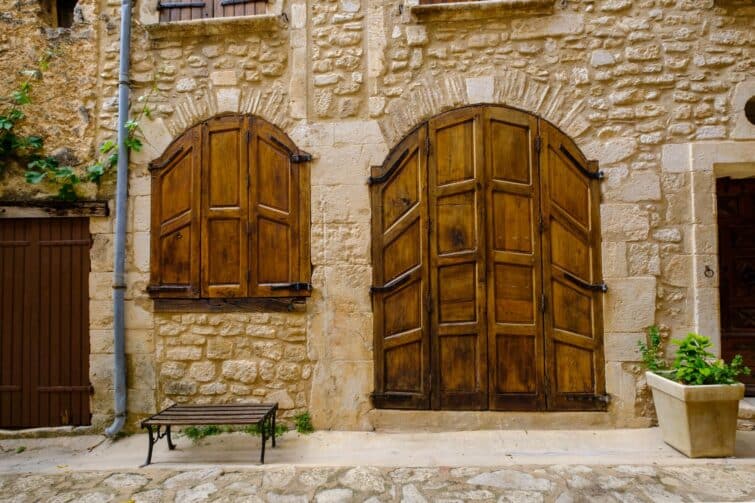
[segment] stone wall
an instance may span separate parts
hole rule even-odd
[[[39,0],[8,0],[0,3],[0,97],[6,97],[29,77],[24,71],[38,69],[38,59],[48,52],[52,54],[48,69],[44,71],[42,80],[32,79],[31,104],[22,107],[27,117],[20,125],[21,133],[40,135],[45,139],[45,153],[54,153],[66,162],[75,165],[86,165],[94,157],[94,140],[98,100],[97,85],[97,22],[98,6],[96,0],[80,0],[75,10],[73,27],[69,28],[53,28],[45,17]],[[0,199],[19,199],[48,196],[51,189],[45,186],[31,186],[23,180],[23,166],[17,166],[0,179]],[[92,194],[96,188],[87,186],[85,193]]]
[[[130,423],[173,401],[278,400],[287,416],[307,408],[320,429],[417,428],[430,421],[436,426],[544,424],[541,416],[501,413],[385,413],[373,410],[369,397],[373,384],[370,230],[370,206],[366,182],[370,166],[382,163],[388,152],[409,130],[435,114],[460,106],[481,103],[506,104],[537,114],[562,128],[608,175],[602,186],[603,273],[610,288],[605,300],[605,345],[607,389],[614,397],[608,414],[559,415],[551,426],[644,425],[652,413],[639,367],[636,346],[647,326],[658,322],[670,336],[710,327],[699,322],[692,240],[695,233],[715,243],[715,223],[692,213],[696,193],[694,173],[661,164],[664,151],[673,145],[724,140],[753,141],[753,134],[734,124],[755,77],[752,62],[754,7],[740,4],[722,8],[710,0],[609,0],[500,2],[493,10],[472,5],[433,7],[436,13],[420,12],[413,1],[364,0],[292,0],[281,7],[287,19],[265,19],[252,27],[229,18],[182,31],[155,28],[152,4],[138,2],[134,30],[132,64],[133,111],[147,103],[155,113],[142,121],[146,148],[132,156],[130,169],[126,307]],[[145,290],[149,280],[150,182],[147,165],[187,128],[218,113],[256,114],[279,127],[314,158],[311,164],[313,293],[303,312],[157,313]],[[101,19],[89,39],[74,29],[66,46],[75,60],[88,64],[77,84],[61,84],[65,90],[82,89],[81,95],[50,111],[49,124],[65,137],[76,136],[84,152],[115,129],[119,0],[81,1],[85,20]],[[91,332],[94,423],[103,426],[112,416],[112,328],[111,286],[113,217],[92,219]],[[11,22],[20,31],[0,33],[0,61],[33,61],[36,51],[25,50],[44,40],[33,26]],[[76,122],[82,102],[94,122]],[[512,5],[538,5],[535,11],[512,9]],[[1,7],[0,24],[12,18]],[[18,2],[31,12],[36,2]]]

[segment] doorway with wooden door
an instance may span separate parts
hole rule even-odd
[[[717,178],[716,185],[718,224],[718,245],[719,253],[721,320],[721,356],[728,362],[737,354],[742,355],[745,363],[752,367],[755,357],[755,178],[726,178]],[[755,396],[755,375],[739,377],[746,384],[746,396]]]
[[[598,172],[568,137],[547,122],[531,114],[500,106],[475,106],[447,112],[422,124],[397,145],[370,179],[373,216],[372,233],[375,378],[374,405],[379,408],[466,410],[602,410],[606,409],[602,336],[602,294],[606,287],[601,282]]]

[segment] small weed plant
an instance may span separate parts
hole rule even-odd
[[[663,356],[662,340],[658,326],[651,326],[648,331],[648,341],[639,343],[643,364],[649,370],[665,377],[687,385],[736,384],[740,375],[750,375],[750,369],[745,366],[741,355],[736,355],[728,365],[724,360],[715,357],[708,349],[712,347],[712,343],[707,337],[690,332],[684,339],[671,341],[678,347],[675,358],[670,365]]]
[[[313,432],[314,428],[311,421],[311,417],[308,411],[304,411],[294,416],[294,419],[297,432],[303,434],[308,434]]]
[[[191,439],[195,444],[208,437],[236,431],[241,431],[253,436],[261,436],[261,429],[256,425],[248,425],[242,429],[235,428],[230,426],[207,425],[201,426],[192,426],[181,429],[181,435]],[[288,429],[287,425],[280,424],[276,424],[275,433],[276,438],[282,436]]]

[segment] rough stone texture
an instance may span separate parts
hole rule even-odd
[[[405,477],[406,468],[333,468],[284,466],[276,469],[254,468],[236,471],[210,470],[179,473],[170,470],[148,469],[136,473],[88,472],[0,475],[0,490],[14,498],[7,500],[21,503],[35,501],[120,501],[153,502],[244,501],[337,503],[355,501],[397,501],[417,503],[429,501],[489,501],[525,503],[535,502],[610,501],[642,502],[649,501],[685,502],[690,501],[751,501],[755,495],[755,476],[750,465],[670,466],[634,466],[536,465],[515,468],[423,468],[412,470],[420,476]],[[344,478],[353,470],[370,471],[370,484],[353,488],[344,484]],[[109,484],[113,480],[139,480],[138,484]]]
[[[162,407],[174,403],[187,403],[278,402],[283,417],[289,417],[307,408],[313,363],[307,357],[303,335],[306,321],[301,313],[278,313],[168,314],[158,313],[155,317],[157,339],[155,355],[160,379],[158,389],[158,402]]]
[[[66,160],[80,168],[90,162],[94,155],[98,110],[105,104],[100,101],[98,90],[97,61],[99,32],[98,21],[100,6],[98,0],[80,0],[75,8],[74,25],[70,28],[54,28],[43,12],[40,1],[4,2],[0,3],[0,66],[3,70],[0,80],[0,97],[5,98],[29,77],[21,72],[37,70],[38,60],[47,52],[53,53],[48,69],[43,71],[43,80],[30,79],[32,104],[22,107],[26,117],[19,125],[22,133],[40,135],[45,139],[45,152],[49,154],[66,148]],[[48,196],[49,187],[27,184],[23,179],[23,166],[14,166],[10,172],[0,178],[0,199],[42,198]],[[96,187],[85,187],[81,192],[91,198]],[[3,98],[0,110],[5,110],[6,102]]]
[[[695,326],[694,265],[689,247],[694,232],[710,235],[705,253],[715,259],[714,215],[710,211],[692,215],[693,201],[711,200],[712,173],[690,173],[689,142],[725,139],[752,140],[751,127],[743,123],[742,104],[752,90],[752,6],[734,2],[723,7],[710,0],[603,0],[556,3],[549,14],[470,11],[455,23],[420,20],[388,0],[291,0],[288,27],[274,23],[248,33],[227,24],[221,33],[200,37],[174,35],[153,39],[135,22],[131,74],[134,112],[147,103],[155,113],[141,124],[146,140],[144,150],[131,156],[127,269],[127,339],[130,424],[172,401],[276,400],[288,415],[309,408],[318,428],[371,429],[369,397],[373,384],[369,195],[365,182],[370,166],[382,163],[389,150],[414,127],[443,110],[483,102],[505,104],[535,113],[563,129],[603,169],[601,220],[604,275],[610,289],[605,299],[606,381],[617,405],[611,407],[612,424],[631,424],[639,416],[652,416],[631,345],[649,324],[660,323],[676,334]],[[150,180],[147,165],[189,126],[225,111],[259,115],[284,130],[302,148],[315,155],[311,167],[311,248],[314,292],[304,313],[156,314],[145,290],[149,282]],[[48,42],[58,50],[32,115],[41,117],[51,147],[68,146],[79,160],[92,159],[95,142],[111,135],[115,127],[119,6],[118,0],[79,0],[77,23],[71,31],[40,30],[37,1],[6,2],[0,8],[0,61],[8,76],[29,65]],[[91,219],[93,233],[90,317],[93,422],[100,427],[112,418],[112,323],[111,292],[113,217]],[[2,179],[0,195],[13,195],[29,188],[15,177]],[[103,198],[113,193],[110,177],[99,192]],[[138,21],[150,7],[142,1],[134,12]],[[0,80],[0,95],[8,91],[13,79]],[[413,488],[395,493],[415,499]]]

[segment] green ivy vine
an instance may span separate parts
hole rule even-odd
[[[25,179],[27,183],[35,185],[45,183],[57,189],[56,198],[70,201],[78,199],[77,187],[82,183],[93,183],[99,185],[104,175],[116,166],[118,159],[116,138],[106,139],[99,147],[97,160],[82,170],[61,163],[59,159],[44,152],[44,137],[34,134],[25,135],[19,132],[19,127],[27,118],[23,108],[32,103],[33,83],[41,82],[55,52],[48,50],[38,59],[36,69],[21,72],[26,78],[8,97],[0,97],[0,103],[4,102],[5,106],[0,111],[0,175],[4,174],[13,162],[25,166]],[[144,96],[139,101],[145,103],[138,111],[135,118],[126,122],[125,127],[128,133],[125,144],[130,151],[139,152],[143,145],[140,136],[139,120],[144,116],[151,118],[151,112]]]

